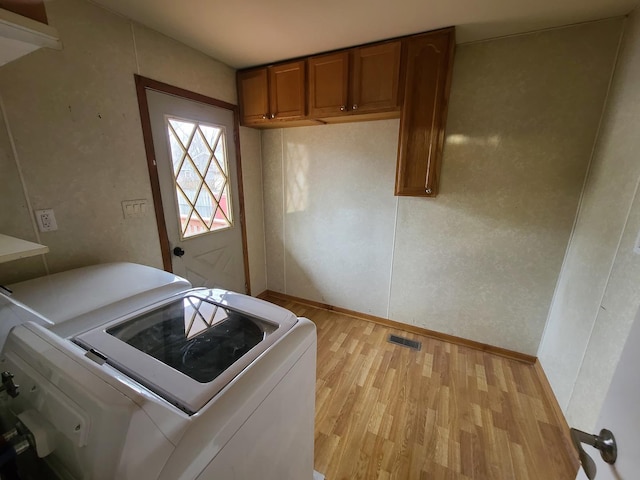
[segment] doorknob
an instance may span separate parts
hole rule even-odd
[[[574,445],[578,451],[581,464],[589,480],[595,479],[597,469],[594,461],[584,450],[581,444],[584,443],[590,445],[599,450],[602,458],[607,464],[614,464],[617,458],[617,445],[613,433],[606,429],[602,429],[599,435],[594,435],[572,428],[570,431]]]
[[[173,250],[173,254],[178,257],[182,257],[185,253],[185,252],[182,248],[177,246]]]

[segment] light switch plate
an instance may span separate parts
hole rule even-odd
[[[128,200],[122,201],[122,205],[123,215],[125,219],[134,218],[138,218],[146,216],[147,210],[147,199],[138,199],[136,200]]]
[[[53,209],[44,209],[40,210],[36,210],[35,213],[36,221],[38,225],[40,232],[45,232],[56,231],[58,228]]]

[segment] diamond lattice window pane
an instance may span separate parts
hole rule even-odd
[[[201,234],[210,231],[206,224],[202,221],[195,211],[191,215],[185,229],[183,233],[183,237],[185,238]]]
[[[176,183],[184,193],[190,202],[193,203],[195,199],[202,181],[201,177],[196,172],[196,170],[193,164],[189,158],[186,158],[176,178]]]
[[[183,146],[179,139],[176,137],[176,133],[170,128],[168,133],[169,137],[170,146],[172,161],[174,175],[178,172],[181,162],[184,157],[185,151]]]
[[[196,209],[204,222],[208,229],[210,230],[213,219],[213,215],[216,204],[212,196],[206,188],[203,188],[200,193],[197,200],[196,205]]]
[[[216,200],[219,200],[222,193],[227,182],[227,179],[223,172],[218,167],[216,162],[212,162],[212,164],[209,169],[207,173],[206,180],[207,184],[210,188]]]
[[[225,143],[222,137],[215,146],[211,148],[214,150],[214,156],[222,168],[226,171],[226,166],[225,168],[226,160]]]
[[[191,159],[198,169],[199,173],[204,176],[207,172],[207,168],[211,159],[211,151],[199,129],[198,129],[191,142],[188,152]]]
[[[183,145],[188,145],[190,139],[195,129],[197,124],[192,122],[181,120],[180,119],[170,118],[168,122],[175,132],[178,138]]]
[[[181,235],[182,239],[232,226],[226,146],[225,132],[223,128],[175,118],[167,118],[167,131],[174,170],[175,185]]]
[[[191,203],[181,191],[177,191],[178,208],[178,212],[181,229],[180,227],[180,232],[184,232],[193,208]]]
[[[211,150],[215,150],[216,143],[217,143],[219,138],[222,131],[220,128],[210,126],[202,125],[200,127],[205,139]]]
[[[219,201],[218,208],[216,212],[214,222],[218,222],[230,224],[231,220],[228,197],[228,189],[226,185]]]

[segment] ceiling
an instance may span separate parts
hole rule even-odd
[[[161,32],[236,68],[258,65],[365,43],[455,25],[458,44],[473,41],[628,14],[638,4],[637,0],[335,0],[94,0],[94,2]]]

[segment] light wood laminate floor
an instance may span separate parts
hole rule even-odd
[[[337,313],[275,298],[267,299],[313,321],[317,325],[318,339],[315,436],[315,469],[326,475],[326,480],[383,479],[411,480],[460,479],[575,480],[575,472],[563,446],[560,432],[533,366],[485,352],[427,337],[409,333]],[[388,343],[387,338],[390,333],[423,342],[420,352]]]

